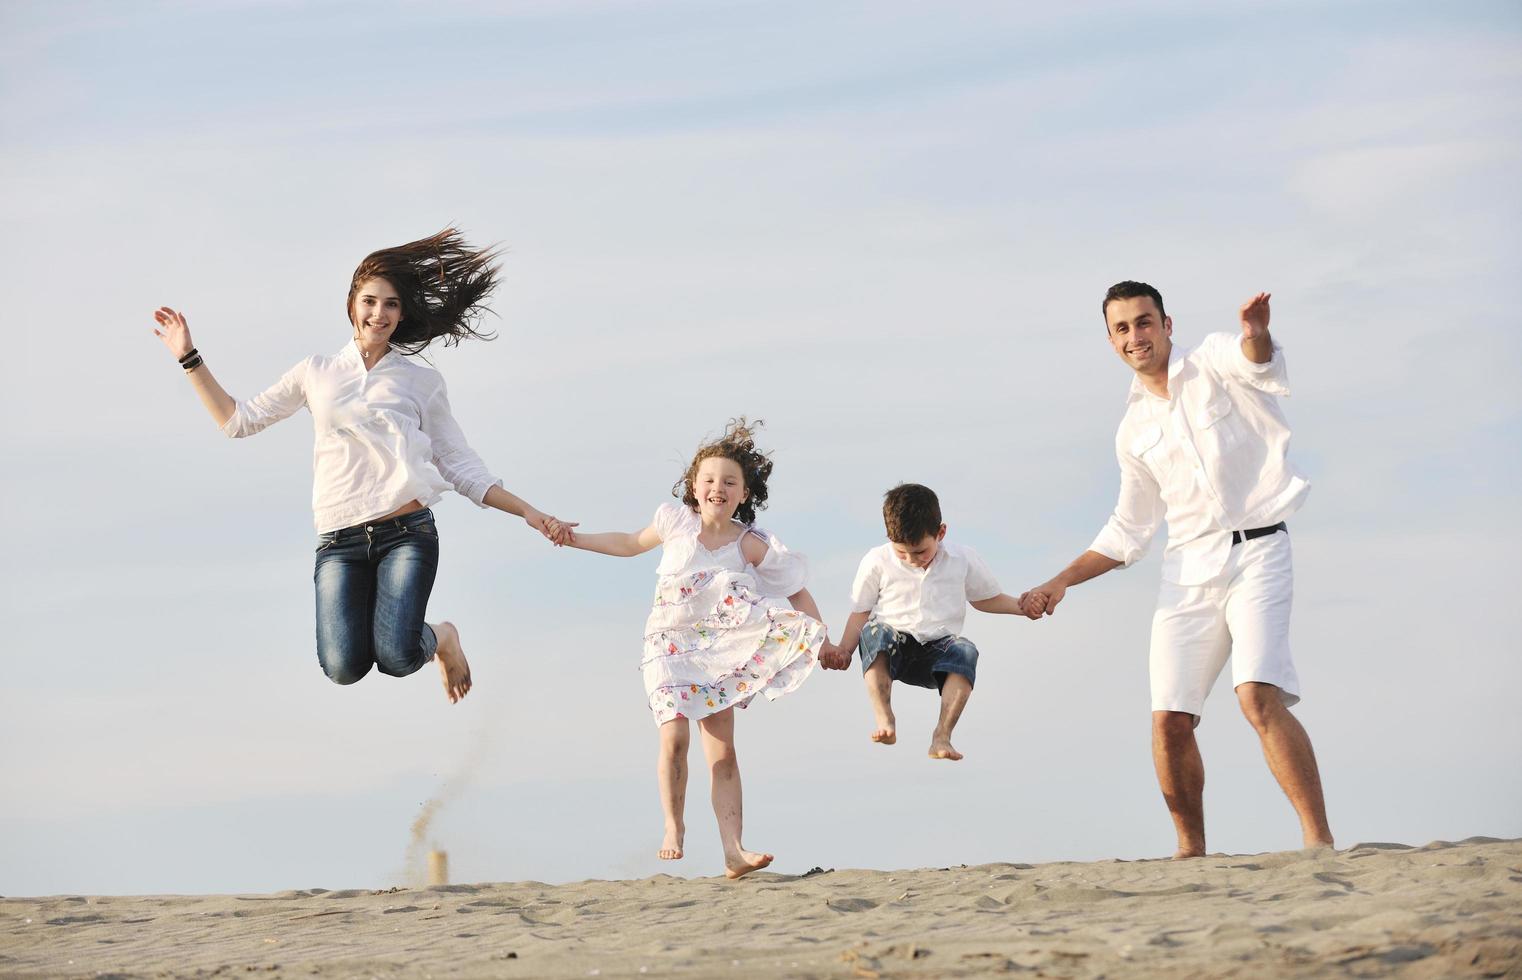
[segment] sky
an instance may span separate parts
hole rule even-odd
[[[938,490],[952,540],[976,546],[1013,595],[1045,580],[1086,547],[1112,508],[1119,478],[1112,448],[1130,377],[1105,342],[1098,301],[1112,281],[1141,278],[1162,289],[1181,346],[1235,326],[1239,303],[1267,289],[1291,376],[1292,455],[1315,489],[1291,523],[1298,581],[1291,643],[1338,842],[1522,837],[1522,606],[1514,597],[1522,375],[1509,347],[1522,256],[1522,11],[1512,2],[1021,4],[985,2],[3,2],[0,6],[0,274],[9,328],[0,448],[9,560],[0,570],[7,629],[0,700],[0,894],[231,892],[405,884],[412,823],[435,801],[424,844],[447,850],[456,881],[546,880],[716,874],[722,863],[696,746],[684,862],[658,862],[657,744],[637,668],[657,555],[626,560],[551,548],[519,521],[451,495],[436,506],[444,553],[429,615],[459,624],[477,687],[451,707],[433,671],[336,687],[318,669],[312,636],[310,418],[303,413],[247,441],[222,438],[149,328],[160,304],[185,311],[197,346],[230,393],[249,398],[302,358],[344,345],[347,279],[365,253],[458,224],[473,241],[505,246],[493,341],[430,352],[472,445],[514,493],[589,530],[642,528],[701,441],[740,413],[759,419],[776,467],[763,524],[811,561],[810,589],[838,633],[857,560],[882,540],[881,493],[904,479]],[[925,758],[936,697],[898,689],[899,745],[871,745],[872,718],[857,673],[818,672],[794,695],[743,712],[737,725],[749,847],[776,853],[776,871],[1159,857],[1175,843],[1150,763],[1146,640],[1162,540],[1145,561],[1071,590],[1056,616],[1039,622],[969,612],[965,632],[983,651],[954,766]],[[1238,854],[1298,847],[1299,829],[1223,679],[1200,726],[1209,848]]]

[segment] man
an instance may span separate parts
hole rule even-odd
[[[1179,859],[1204,855],[1203,765],[1194,734],[1206,696],[1227,660],[1232,659],[1233,685],[1243,713],[1259,734],[1268,765],[1299,816],[1306,847],[1332,846],[1318,771],[1309,737],[1288,708],[1299,700],[1299,685],[1287,643],[1293,579],[1287,519],[1301,504],[1310,486],[1287,461],[1289,429],[1276,398],[1289,394],[1283,355],[1269,335],[1270,295],[1260,292],[1239,309],[1241,334],[1214,333],[1188,354],[1175,355],[1171,341],[1172,325],[1158,290],[1144,283],[1125,281],[1109,288],[1101,305],[1111,346],[1135,373],[1115,444],[1122,484],[1116,509],[1089,549],[1055,577],[1021,597],[1029,618],[1053,614],[1068,588],[1143,557],[1161,521],[1169,522],[1158,605],[1152,624],[1150,661],[1153,753],[1159,783],[1176,827]]]

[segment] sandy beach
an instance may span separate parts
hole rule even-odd
[[[328,977],[959,977],[1009,973],[1051,977],[1522,976],[1522,841],[1477,837],[1420,846],[1366,842],[1343,851],[1224,855],[1183,862],[1161,860],[982,865],[905,871],[823,870],[800,876],[760,873],[739,882],[659,876],[631,881],[471,884],[377,891],[312,889],[265,895],[6,898],[0,901],[0,974],[10,977],[294,975]]]

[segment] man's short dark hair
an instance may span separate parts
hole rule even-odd
[[[906,483],[894,487],[885,493],[883,513],[887,536],[890,541],[901,544],[917,544],[926,536],[936,536],[943,522],[937,496],[930,488],[918,484]]]
[[[1127,280],[1114,284],[1107,290],[1102,305],[1102,317],[1105,321],[1107,334],[1109,330],[1107,315],[1108,304],[1113,301],[1143,297],[1150,297],[1155,304],[1160,317],[1166,317],[1163,299],[1159,291],[1148,283]]]

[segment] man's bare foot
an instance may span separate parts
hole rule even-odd
[[[658,857],[663,860],[678,860],[683,858],[684,827],[667,826],[661,848],[658,853]]]
[[[456,703],[466,695],[472,686],[469,664],[463,652],[457,628],[450,622],[440,622],[434,628],[437,639],[437,644],[435,657],[441,673],[446,694],[451,703]]]
[[[1205,853],[1204,847],[1196,848],[1185,848],[1181,847],[1173,856],[1172,860],[1185,860],[1204,857]]]
[[[871,741],[886,745],[892,745],[896,743],[896,722],[894,717],[891,713],[884,716],[879,716],[877,720],[877,727],[870,735]]]
[[[931,759],[943,759],[953,761],[960,761],[965,757],[953,747],[948,738],[937,736],[932,739],[928,754]]]
[[[774,856],[770,854],[741,850],[732,855],[726,855],[725,862],[726,867],[725,876],[730,879],[737,879],[749,873],[766,867],[774,860]]]

